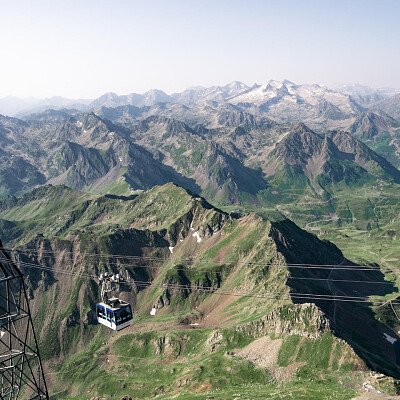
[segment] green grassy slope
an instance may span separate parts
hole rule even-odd
[[[354,393],[346,388],[358,386],[368,366],[396,376],[392,350],[386,347],[382,331],[393,336],[392,327],[378,323],[369,309],[348,305],[341,318],[333,315],[332,303],[312,300],[300,301],[293,295],[297,292],[317,293],[351,289],[344,287],[327,287],[325,283],[297,280],[292,278],[325,278],[317,273],[267,266],[288,263],[311,263],[340,264],[343,254],[333,245],[303,231],[290,221],[270,222],[254,214],[238,218],[214,208],[203,199],[173,184],[168,184],[131,197],[89,195],[60,186],[41,188],[19,199],[8,197],[0,203],[1,235],[8,235],[7,246],[17,246],[22,252],[21,261],[45,264],[49,270],[45,271],[24,267],[43,356],[54,377],[50,384],[55,398],[89,399],[94,395],[111,397],[129,394],[138,398],[153,397],[156,393],[165,398],[178,394],[182,398],[198,397],[233,398],[239,392],[252,398],[260,393],[265,396],[301,396],[318,399],[324,386],[334,398],[351,398]],[[97,282],[76,272],[98,274],[105,269],[129,276],[132,284],[120,286],[121,296],[131,302],[136,312],[134,326],[116,334],[94,323],[93,308],[99,297]],[[269,365],[260,366],[247,356],[256,340],[268,337],[273,341],[266,347],[276,352],[276,359]],[[371,321],[372,332],[360,339],[351,336],[343,327],[356,313]],[[258,295],[267,291],[283,293],[278,299]],[[373,354],[364,342],[372,337],[377,342]],[[156,319],[148,313],[154,304],[158,309]],[[348,341],[353,348],[333,337],[332,332]],[[361,286],[354,288],[363,295],[372,294]],[[148,289],[132,282],[151,281]],[[146,256],[154,259],[135,261],[131,256]],[[234,295],[241,291],[254,293],[251,297]],[[122,258],[106,258],[107,254],[122,254]],[[334,388],[335,378],[342,383]],[[379,274],[373,278],[384,280]]]

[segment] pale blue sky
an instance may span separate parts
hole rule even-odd
[[[210,86],[239,80],[249,84],[266,82],[271,79],[282,80],[286,78],[297,83],[319,83],[328,85],[357,82],[375,87],[388,86],[400,88],[400,1],[377,1],[237,0],[79,0],[14,0],[0,0],[0,97],[8,95],[41,97],[57,95],[73,98],[93,98],[109,91],[124,94],[158,88],[170,93],[197,85]]]

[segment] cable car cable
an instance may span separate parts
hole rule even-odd
[[[312,277],[301,277],[287,276],[286,279],[299,280],[326,281],[332,282],[353,283],[379,284],[390,285],[394,285],[394,282],[389,282],[361,280],[343,279],[314,278]],[[123,267],[132,267],[133,269],[137,268],[154,269],[158,270],[163,268],[163,266],[152,266],[132,264],[125,264],[109,263],[108,266]],[[204,273],[213,274],[219,273],[222,271],[203,270],[184,268],[170,268],[175,271],[179,271],[188,272],[194,271],[198,273]],[[64,270],[48,267],[47,269],[51,271],[58,272],[63,272]],[[21,266],[28,265],[36,265],[32,263],[27,263],[23,261],[19,261]],[[89,276],[96,278],[97,276],[85,274]],[[74,266],[74,264],[63,264],[66,265]],[[335,268],[330,268],[330,270],[335,270]],[[46,269],[44,266],[42,269]],[[355,270],[360,270],[356,268]]]
[[[131,282],[122,282],[123,284],[147,287],[150,286],[162,288],[179,288],[190,289],[193,293],[194,291],[201,292],[207,291],[214,294],[259,297],[284,295],[293,297],[320,300],[329,300],[338,301],[342,298],[347,299],[341,301],[360,302],[377,303],[387,301],[384,299],[378,299],[370,300],[366,297],[358,296],[352,296],[326,295],[307,293],[296,293],[274,292],[241,291],[217,288],[218,289],[208,288],[194,288],[191,286],[179,284],[171,284],[163,283],[157,284],[153,281],[135,281]],[[98,277],[94,275],[76,273],[72,273],[68,271],[59,270],[56,272],[65,273],[70,275],[86,277],[87,278],[98,279]],[[30,265],[23,262],[22,266],[37,268],[52,271],[47,267],[42,267],[34,264]],[[400,304],[399,302],[394,303],[395,305]]]
[[[268,267],[283,268],[311,269],[332,270],[348,270],[353,272],[364,271],[376,271],[381,272],[380,267],[352,265],[354,266],[348,266],[337,264],[327,264],[323,265],[311,264],[280,264],[262,263],[240,262],[235,263],[239,265],[251,265]],[[202,264],[214,264],[214,266],[223,266],[229,264],[235,264],[232,262],[226,262],[220,263],[204,260],[178,260],[167,258],[158,259],[142,257],[137,257],[136,260],[182,262],[193,265],[197,263]],[[114,265],[119,267],[123,266],[140,267],[152,269],[156,269],[163,268],[160,266],[155,266],[151,265],[147,266],[137,266],[136,264],[118,263],[115,262],[108,265]],[[110,259],[115,258],[112,254],[108,256],[104,256]],[[213,272],[209,270],[199,271],[201,270],[195,270],[199,272]],[[43,256],[40,258],[54,258],[50,256]],[[31,254],[19,252],[19,253],[29,256]],[[391,269],[396,269],[400,267],[391,267]],[[174,269],[185,271],[186,269],[180,269]]]
[[[369,271],[375,270],[380,271],[381,267],[366,265],[324,264],[298,263],[276,264],[265,262],[264,263],[250,262],[233,261],[227,260],[223,264],[253,265],[292,268],[299,267],[299,268],[318,267],[322,269],[334,269],[363,270],[360,268],[365,268]],[[173,259],[165,257],[135,256],[131,256],[116,254],[111,255],[95,253],[85,253],[80,255],[84,257],[91,257],[123,259],[158,261],[174,261],[193,264],[196,263],[206,263],[215,264],[215,261],[186,258],[177,258]],[[18,249],[6,249],[10,252],[19,252],[26,255],[30,255],[30,252],[40,254],[40,253],[55,254],[59,254],[60,252],[50,251],[46,250],[42,251],[34,250],[27,250],[23,251]],[[76,254],[73,252],[61,252],[63,254]],[[400,267],[392,266],[390,268],[400,269]]]

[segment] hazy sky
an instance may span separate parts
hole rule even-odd
[[[209,86],[239,80],[249,84],[266,82],[271,79],[282,80],[286,78],[297,83],[319,83],[327,85],[358,82],[376,87],[385,86],[400,87],[400,1],[368,0],[353,1],[323,0],[143,0],[61,0],[0,0],[0,97],[9,95],[42,97],[58,95],[73,98],[93,98],[111,90],[119,94],[140,93],[152,88],[158,88],[170,93],[196,85]]]

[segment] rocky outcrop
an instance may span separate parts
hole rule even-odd
[[[304,303],[302,304],[297,304],[281,306],[262,318],[237,327],[237,331],[253,335],[255,337],[257,337],[272,333],[280,335],[282,334],[286,335],[295,334],[312,338],[317,338],[323,333],[331,330],[329,319],[325,315],[314,303]]]

